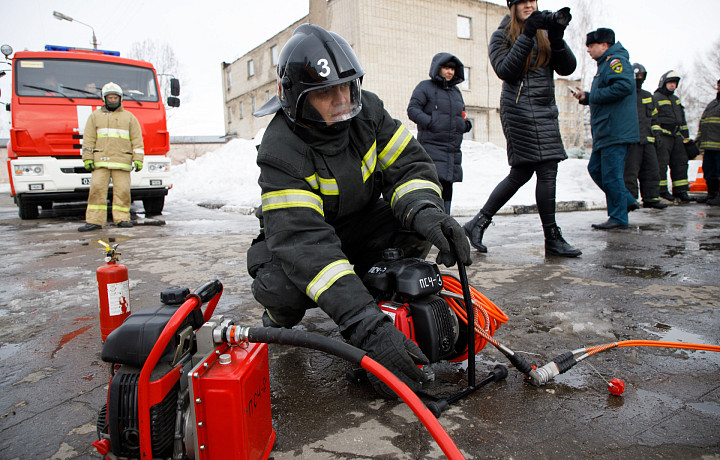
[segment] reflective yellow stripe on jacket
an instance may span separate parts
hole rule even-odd
[[[322,199],[313,193],[304,190],[296,189],[287,189],[278,191],[265,193],[261,198],[263,212],[279,209],[300,208],[309,208],[314,210],[324,216]]]
[[[411,139],[412,137],[411,133],[406,129],[404,125],[401,125],[388,143],[378,156],[378,160],[383,170],[391,166],[402,152]]]
[[[377,152],[377,143],[375,142],[363,157],[361,166],[363,179],[365,183],[374,171],[378,161],[382,170],[386,169],[392,165],[403,151],[412,138],[412,134],[406,129],[404,125],[400,125],[388,143],[378,155]]]
[[[345,258],[331,263],[322,269],[308,285],[306,289],[306,295],[317,303],[319,296],[328,289],[340,278],[346,275],[354,274],[353,266]]]
[[[425,189],[429,189],[434,190],[439,196],[443,196],[442,195],[440,188],[438,185],[430,181],[419,179],[415,179],[404,183],[397,187],[391,199],[391,207],[394,206],[395,201],[400,198],[406,194],[416,190]]]
[[[339,195],[339,190],[336,179],[328,179],[320,177],[317,173],[312,175],[305,178],[306,182],[310,185],[313,190],[319,190],[321,194],[326,195]]]
[[[129,130],[120,129],[112,128],[97,128],[97,138],[118,138],[123,139],[130,140],[130,135]]]
[[[97,168],[119,169],[130,171],[132,168],[130,164],[114,162],[102,161],[97,161],[93,164]]]

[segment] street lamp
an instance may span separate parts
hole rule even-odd
[[[57,11],[53,11],[53,15],[56,19],[61,20],[66,20],[70,22],[74,21],[81,24],[91,28],[92,32],[92,41],[94,49],[97,49],[97,41],[95,33],[93,27],[88,24],[82,22],[72,18]]]

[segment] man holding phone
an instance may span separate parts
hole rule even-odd
[[[636,92],[632,65],[629,60],[629,54],[619,42],[615,43],[615,35],[612,29],[600,28],[587,34],[586,43],[588,54],[598,62],[598,72],[593,80],[590,92],[578,91],[574,96],[581,104],[590,105],[593,142],[593,149],[588,166],[589,173],[595,183],[605,192],[609,219],[605,222],[591,225],[594,229],[607,230],[628,227],[628,205],[636,201],[626,188],[623,178],[624,167],[629,145],[639,141],[638,117],[636,107]]]

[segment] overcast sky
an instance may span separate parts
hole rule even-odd
[[[91,48],[92,29],[76,22],[59,21],[52,16],[53,9],[93,27],[101,48],[121,51],[121,55],[127,55],[133,43],[149,39],[170,44],[179,60],[182,79],[181,107],[175,110],[170,121],[171,135],[224,135],[224,129],[220,63],[233,61],[308,13],[308,0],[206,0],[201,2],[186,0],[126,0],[122,2],[108,2],[81,0],[0,0],[3,22],[0,32],[0,43],[10,45],[16,50],[41,50],[46,43]],[[686,2],[666,0],[594,0],[593,27],[613,27],[618,39],[630,52],[632,61],[644,63],[648,70],[646,89],[653,91],[661,74],[672,68],[692,69],[693,61],[709,51],[711,45],[719,36],[720,0],[693,0]],[[539,0],[539,8],[555,10],[563,6],[577,6],[576,0]],[[10,73],[0,80],[1,102],[10,102]],[[5,135],[9,117],[4,110],[0,112],[0,135]],[[492,0],[493,3],[506,4],[504,0]],[[0,71],[8,67],[0,65]]]

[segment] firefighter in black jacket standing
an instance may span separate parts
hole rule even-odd
[[[720,80],[716,83],[717,91],[717,95],[715,99],[708,104],[703,113],[700,121],[696,141],[699,147],[703,152],[703,158],[702,167],[707,187],[708,195],[707,193],[706,204],[720,206]]]
[[[264,306],[263,323],[266,327],[293,327],[302,319],[307,309],[319,306],[337,324],[344,338],[390,370],[413,389],[418,390],[422,373],[415,364],[428,362],[420,349],[395,328],[389,317],[382,313],[361,279],[371,266],[382,259],[383,250],[390,247],[401,248],[408,257],[425,257],[432,244],[439,248],[438,262],[451,266],[456,262],[446,234],[458,249],[462,263],[470,265],[469,245],[459,224],[444,212],[439,183],[432,160],[411,134],[399,121],[392,119],[377,96],[361,89],[363,71],[351,47],[342,37],[315,25],[304,24],[297,28],[280,53],[277,71],[278,94],[256,112],[256,117],[276,113],[264,134],[256,159],[260,168],[261,204],[261,233],[248,251],[247,259],[254,297]],[[372,375],[371,383],[382,396],[395,397],[394,392]]]
[[[658,162],[656,149],[660,141],[660,127],[657,121],[658,112],[651,93],[642,89],[642,85],[646,78],[647,72],[643,65],[636,62],[633,66],[636,85],[640,142],[630,146],[626,160],[624,174],[625,187],[637,200],[638,196],[638,178],[640,185],[640,192],[643,202],[643,207],[648,208],[664,209],[668,206],[659,199],[659,181]],[[640,207],[637,201],[628,207],[629,212]]]
[[[660,124],[662,141],[658,149],[660,197],[672,201],[676,199],[682,202],[691,202],[688,192],[689,188],[688,175],[688,158],[683,143],[690,142],[689,132],[686,121],[684,108],[679,99],[674,93],[681,79],[677,72],[670,70],[661,76],[658,88],[653,95],[653,99],[658,109],[658,120]],[[667,190],[667,171],[669,165],[672,184],[672,196]]]

